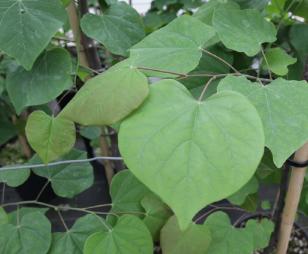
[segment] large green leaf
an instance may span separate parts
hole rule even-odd
[[[226,92],[220,93],[210,97],[204,102],[196,101],[184,86],[173,80],[163,80],[151,86],[150,97],[138,111],[121,123],[119,138],[120,151],[130,170],[147,186],[162,198],[173,210],[178,217],[181,228],[187,228],[192,218],[202,207],[231,195],[243,186],[252,176],[263,154],[264,142],[264,136],[261,121],[255,109],[247,99],[238,93]]]
[[[55,233],[53,236],[53,240],[51,248],[48,254],[83,254],[83,250],[85,241],[90,235],[103,230],[104,228],[104,223],[102,219],[95,215],[90,214],[82,217],[77,220],[69,231],[67,231],[64,233]]]
[[[126,3],[120,2],[111,5],[101,16],[90,14],[84,16],[81,21],[81,28],[89,37],[93,38],[101,43],[105,46],[107,50],[114,54],[126,56],[129,54],[128,49],[141,40],[145,36],[144,27],[140,16],[135,9]]]
[[[281,78],[277,79],[268,85],[263,86],[259,83],[254,83],[249,81],[243,77],[235,77],[229,76],[222,80],[218,87],[218,91],[227,90],[231,90],[239,92],[247,96],[257,109],[263,122],[265,134],[265,144],[271,151],[273,155],[273,159],[277,167],[281,167],[288,157],[300,147],[308,140],[308,107],[306,102],[308,95],[308,84],[304,81],[288,81]]]
[[[0,225],[0,253],[11,254],[43,254],[47,253],[51,242],[51,227],[50,223],[46,217],[41,213],[37,212],[33,212],[25,215],[20,218],[20,222],[16,225],[10,224],[4,224]]]
[[[254,56],[259,52],[261,48],[261,44],[265,42],[274,42],[276,39],[276,30],[273,24],[265,20],[258,10],[236,10],[228,8],[220,8],[215,11],[213,19],[213,25],[220,38],[224,45],[228,48],[239,52],[243,52],[249,56]]]
[[[290,65],[294,64],[297,60],[297,59],[292,57],[285,52],[285,51],[280,48],[273,48],[266,51],[265,56],[267,60],[267,62],[265,60],[262,62],[263,68],[267,69],[268,68],[267,64],[269,65],[269,69],[274,73],[281,76],[286,75],[288,72],[288,65]]]
[[[233,0],[240,5],[242,9],[256,9],[261,10],[265,8],[268,4],[271,1],[269,0]],[[273,1],[276,2],[276,0]]]
[[[116,224],[112,230],[99,232],[92,235],[88,238],[85,244],[84,250],[84,254],[117,254],[121,253],[144,254],[153,254],[153,247],[152,238],[150,233],[142,221],[138,218],[134,216],[130,215],[124,215],[119,218]]]
[[[202,55],[202,46],[215,35],[215,33],[212,27],[206,25],[194,17],[185,15],[177,18],[166,26],[154,32],[137,44],[130,50],[131,54],[130,56],[134,65],[139,67],[143,67],[183,73],[187,73],[192,70],[197,66]],[[159,72],[146,72],[152,76],[160,76],[169,77],[174,75],[158,73]]]
[[[27,138],[31,146],[38,154],[44,163],[47,163],[58,158],[71,150],[75,143],[76,136],[75,135],[75,128],[74,123],[66,119],[58,117],[51,117],[42,111],[35,111],[29,116],[25,130],[26,132]]]
[[[38,0],[34,1],[24,0],[2,0],[0,3],[0,49],[17,60],[25,69],[30,70],[36,59],[43,50],[48,44],[53,35],[62,27],[66,19],[66,14],[64,9],[59,0]]]
[[[144,185],[128,170],[124,170],[114,176],[112,180],[111,188],[110,192],[112,201],[112,211],[117,212],[142,212],[143,210],[141,204],[141,200],[147,195],[151,193],[149,189]]]
[[[64,109],[60,114],[66,118],[84,125],[107,125],[115,123],[124,118],[139,106],[147,96],[149,91],[147,79],[138,69],[131,67],[127,61],[125,61],[113,67],[104,73],[99,75],[94,78],[89,80],[79,91],[76,95]]]
[[[43,53],[35,63],[31,71],[27,71],[23,67],[19,67],[16,71],[9,73],[6,83],[6,87],[10,98],[18,114],[26,107],[28,106],[44,104],[54,99],[66,89],[68,89],[72,84],[71,75],[72,65],[69,53],[65,50],[60,48],[49,50]]]
[[[94,180],[93,171],[92,167],[90,163],[86,163],[78,164],[72,163],[56,166],[33,169],[34,173],[40,176],[47,178],[50,182],[53,189],[55,193],[59,196],[64,197],[71,198],[87,189],[92,185]],[[75,160],[86,159],[87,157],[86,153],[75,149],[73,149],[66,155],[61,158],[61,160]],[[36,156],[31,160],[31,163],[40,163],[40,159]]]
[[[168,221],[161,231],[161,236],[160,241],[162,249],[164,254],[189,254],[187,253],[197,254],[211,253],[206,251],[209,247],[211,242],[211,234],[208,228],[202,225],[199,225],[192,223],[189,226],[185,231],[181,231],[175,216],[172,216]]]

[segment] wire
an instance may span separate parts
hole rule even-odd
[[[35,168],[43,168],[53,166],[63,165],[67,164],[78,163],[83,163],[95,161],[106,160],[121,161],[123,160],[122,157],[111,157],[100,156],[91,158],[86,159],[72,160],[67,160],[54,162],[46,164],[27,164],[12,166],[0,167],[0,172],[14,170],[30,169],[30,168],[34,169]]]

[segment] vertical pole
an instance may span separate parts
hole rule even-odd
[[[285,204],[282,215],[280,228],[279,233],[277,250],[277,254],[286,254],[287,252],[289,242],[293,226],[295,219],[300,198],[301,194],[306,173],[306,167],[301,168],[297,168],[293,167],[291,173],[289,184],[285,201]],[[300,148],[295,154],[294,159],[297,162],[304,162],[308,160],[308,142]]]

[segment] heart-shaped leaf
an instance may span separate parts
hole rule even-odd
[[[72,85],[71,73],[72,69],[72,64],[69,53],[65,50],[60,48],[56,48],[45,52],[37,59],[31,71],[26,71],[24,68],[20,67],[15,71],[9,74],[6,82],[6,87],[11,100],[18,114],[27,106],[38,105],[47,103],[54,99]]]
[[[162,249],[164,254],[189,254],[187,253],[195,254],[199,254],[210,253],[206,251],[209,247],[211,242],[211,234],[208,228],[204,226],[191,223],[189,227],[185,231],[181,231],[175,216],[172,216],[168,221],[161,231],[161,236],[160,240]]]
[[[88,14],[83,17],[81,21],[81,28],[89,37],[93,38],[103,44],[111,53],[119,55],[128,56],[128,49],[141,40],[145,35],[144,27],[140,16],[137,11],[125,2],[119,2],[114,4],[113,4],[100,16]]]
[[[288,66],[294,64],[297,60],[297,59],[292,57],[285,52],[285,51],[280,48],[272,48],[268,50],[267,50],[265,54],[269,67],[270,71],[271,71],[276,74],[282,76],[287,74],[288,72]],[[262,62],[263,68],[267,69],[268,67],[265,60]]]
[[[234,228],[230,222],[229,216],[222,212],[216,212],[208,217],[204,225],[210,229],[212,237],[212,241],[208,252],[212,254],[222,254],[220,253],[237,254],[239,253],[244,254],[249,254],[253,253],[252,235],[245,233],[244,229],[238,229]]]
[[[132,46],[130,57],[134,66],[158,69],[161,70],[178,72],[183,73],[187,73],[197,67],[197,66],[202,55],[202,46],[215,35],[215,33],[212,27],[206,25],[197,19],[190,16],[185,15],[177,18],[166,26],[154,32],[133,47]],[[175,76],[170,74],[164,74],[156,72],[147,72],[148,75],[170,77]]]
[[[53,242],[49,254],[61,254],[65,253],[70,254],[83,254],[84,243],[89,236],[97,232],[102,231],[105,222],[101,221],[104,220],[95,215],[89,214],[78,219],[74,224],[70,230],[63,233],[55,233],[53,236]]]
[[[36,254],[46,254],[49,249],[51,241],[51,227],[50,223],[46,217],[41,213],[37,212],[33,212],[25,215],[20,218],[20,222],[15,225],[13,224],[4,224],[0,225],[0,253],[11,254],[29,253]]]
[[[42,168],[33,169],[33,172],[39,176],[47,178],[56,194],[61,197],[72,198],[76,195],[82,192],[88,188],[93,184],[94,179],[93,170],[91,164],[89,163],[76,164],[72,163],[73,164],[67,164],[50,167],[47,166]],[[87,153],[74,149],[66,155],[61,158],[61,160],[81,160],[87,158]],[[37,155],[31,159],[31,163],[37,164],[41,162]]]
[[[12,187],[16,187],[21,185],[27,180],[30,175],[30,170],[28,169],[23,169],[21,170],[14,170],[0,171],[0,182],[4,183],[9,186]]]
[[[151,86],[151,90],[149,98],[139,110],[121,123],[119,138],[120,151],[130,170],[147,186],[172,208],[178,218],[182,229],[186,228],[195,214],[206,205],[229,196],[241,188],[252,176],[255,171],[262,156],[264,148],[264,137],[262,123],[256,110],[246,98],[238,93],[230,92],[223,92],[210,97],[204,102],[195,100],[183,85],[173,80],[163,80]]]
[[[84,250],[83,254],[99,254],[103,253],[114,254],[124,253],[143,254],[153,254],[153,247],[152,238],[150,233],[142,221],[138,218],[134,216],[130,215],[124,215],[119,218],[116,224],[112,230],[99,232],[92,235],[88,238],[85,244]]]
[[[247,96],[250,101],[254,104],[258,111],[263,122],[265,135],[265,144],[271,151],[273,155],[273,160],[277,167],[281,167],[288,157],[304,144],[308,139],[308,107],[305,99],[308,97],[308,84],[304,81],[289,81],[281,78],[277,79],[268,85],[264,86],[256,82],[254,83],[249,81],[243,77],[238,77],[228,76],[219,83],[218,90],[231,90],[239,92]]]
[[[63,155],[70,151],[75,143],[75,128],[74,123],[66,119],[58,117],[51,117],[42,111],[35,111],[29,116],[26,127],[26,132],[27,138],[31,146],[38,154],[44,163],[47,163],[58,158]]]
[[[60,115],[73,121],[85,125],[108,125],[113,124],[124,118],[139,106],[147,96],[149,91],[147,79],[138,69],[131,67],[127,61],[124,61],[105,72],[91,79],[84,85],[70,102],[63,110]]]
[[[213,25],[219,37],[225,46],[230,49],[240,52],[244,52],[247,56],[254,56],[259,52],[261,48],[261,44],[265,42],[274,42],[276,39],[276,31],[275,26],[271,23],[265,20],[259,11],[250,9],[251,10],[238,10],[227,8],[220,8],[215,11],[213,19]]]
[[[46,1],[46,0],[27,1],[21,0],[2,0],[0,3],[0,49],[17,60],[25,69],[30,70],[33,64],[38,56],[48,44],[53,35],[60,29],[65,22],[66,18],[66,14],[64,9],[59,0]]]

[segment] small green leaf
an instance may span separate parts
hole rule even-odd
[[[74,123],[66,119],[61,118],[57,117],[51,117],[42,111],[35,111],[29,116],[26,127],[26,132],[27,138],[31,146],[38,154],[44,163],[47,163],[56,159],[70,151],[75,143],[75,128]]]
[[[253,235],[248,231],[244,229],[236,229],[230,222],[228,215],[222,212],[217,212],[210,215],[205,222],[204,227],[206,227],[210,230],[212,238],[211,244],[209,248],[207,253],[214,254],[220,254],[224,253],[231,254],[252,254],[254,249],[254,242]]]
[[[162,249],[164,254],[189,254],[187,253],[196,254],[211,253],[207,251],[211,242],[211,235],[209,229],[203,225],[199,225],[192,223],[189,226],[185,231],[182,231],[179,226],[176,217],[172,216],[163,228],[161,232],[161,236],[160,241]]]
[[[297,59],[290,56],[283,50],[280,48],[272,48],[268,50],[267,50],[265,54],[269,67],[270,71],[271,71],[276,74],[282,76],[287,74],[288,72],[288,66],[294,64],[297,60]],[[267,70],[267,65],[265,59],[262,63],[262,67]]]
[[[45,48],[54,34],[60,29],[65,22],[66,18],[66,13],[60,1],[56,0],[49,1],[43,0],[30,1],[18,0],[2,0],[0,3],[0,49],[17,60],[25,69],[30,70],[36,59]]]
[[[20,170],[13,170],[1,171],[0,174],[0,182],[4,183],[9,186],[12,187],[16,187],[21,185],[29,178],[30,174],[30,170],[28,169],[24,169]]]
[[[274,223],[271,221],[267,219],[262,219],[261,221],[253,220],[249,220],[246,225],[245,227],[245,231],[250,233],[252,235],[254,250],[259,250],[264,248],[267,247],[272,233],[274,230]]]
[[[8,216],[5,210],[1,207],[0,208],[0,225],[5,224],[9,222]]]
[[[92,185],[94,180],[93,171],[91,164],[89,163],[76,164],[72,163],[73,164],[67,164],[56,166],[51,167],[45,166],[47,167],[37,169],[33,169],[34,173],[49,180],[54,191],[57,195],[62,197],[71,198],[87,189]],[[61,160],[75,160],[86,159],[87,157],[86,153],[75,149],[73,149],[66,155],[61,158]],[[33,163],[40,163],[40,159],[36,156],[30,161]]]
[[[164,80],[152,85],[149,98],[141,108],[121,123],[119,138],[120,151],[128,167],[134,175],[162,199],[175,212],[182,230],[186,228],[195,214],[206,205],[229,196],[241,188],[251,178],[257,167],[262,156],[264,148],[264,137],[262,123],[254,106],[243,96],[238,93],[219,93],[210,97],[203,102],[196,101],[184,86],[175,80]]]
[[[151,68],[168,71],[187,73],[197,67],[197,66],[202,55],[202,46],[215,35],[215,33],[212,27],[206,25],[197,19],[190,16],[185,15],[177,18],[166,26],[154,32],[130,49],[131,54],[129,55],[134,66],[140,67]],[[158,72],[148,71],[147,74],[153,76],[172,77],[175,75],[169,74],[163,74]]]
[[[162,228],[168,219],[172,214],[172,213],[168,206],[162,202],[159,198],[152,194],[148,195],[141,200],[141,204],[145,211],[145,216],[143,220],[147,227],[151,233],[154,240],[154,241],[159,240],[159,236],[161,228]]]
[[[305,99],[308,97],[308,84],[304,81],[289,81],[281,78],[277,79],[268,85],[264,86],[257,82],[255,83],[249,81],[243,77],[238,77],[228,76],[219,83],[218,91],[227,90],[231,90],[239,92],[247,96],[249,100],[253,103],[258,111],[263,122],[265,134],[265,144],[272,151],[274,163],[277,167],[281,167],[288,158],[293,153],[305,143],[308,139],[308,107]]]
[[[43,215],[45,215],[49,208],[43,208],[27,207],[23,207],[21,208],[16,210],[8,214],[9,222],[10,224],[17,225],[20,220],[21,219],[26,215],[34,213],[39,213]]]
[[[130,253],[135,254],[153,254],[153,247],[152,238],[150,233],[142,221],[138,218],[134,216],[130,215],[124,215],[119,218],[116,224],[113,229],[106,232],[102,232],[96,233],[90,236],[87,240],[85,244],[84,250],[83,254],[98,254],[105,253],[107,250],[109,254]]]
[[[42,214],[38,212],[34,212],[25,215],[20,218],[20,223],[16,225],[10,224],[4,224],[0,225],[0,253],[11,254],[29,253],[34,254],[46,254],[49,249],[51,241],[51,227],[50,223],[46,217]]]
[[[259,52],[261,48],[261,44],[267,42],[274,42],[276,39],[276,31],[275,26],[271,23],[265,20],[259,11],[250,9],[251,10],[236,10],[228,8],[220,8],[215,11],[213,19],[213,25],[219,37],[225,46],[230,49],[240,52],[244,52],[247,56],[254,56]]]
[[[125,61],[114,66],[107,71],[91,79],[84,85],[70,102],[63,110],[60,115],[73,121],[85,125],[92,125],[96,126],[113,124],[124,118],[134,110],[140,106],[147,96],[149,91],[147,79],[138,69],[131,67],[127,61]]]
[[[144,211],[141,205],[141,200],[146,196],[151,193],[148,188],[141,183],[129,170],[124,170],[115,175],[112,180],[111,188],[110,192],[112,201],[112,211],[117,212],[124,212],[122,211],[131,212],[142,212]]]
[[[140,16],[137,11],[125,2],[120,2],[111,5],[107,10],[103,12],[103,15],[99,16],[91,14],[88,14],[83,17],[81,21],[81,28],[89,37],[93,38],[103,44],[111,53],[124,56],[128,56],[128,49],[141,40],[145,36],[144,27]]]
[[[104,228],[104,224],[103,219],[91,214],[82,217],[77,220],[74,224],[70,230],[64,233],[55,233],[53,236],[53,240],[51,248],[48,254],[61,254],[65,253],[70,254],[83,254],[82,249],[83,251],[85,241],[90,235],[103,230]]]
[[[43,53],[35,63],[31,71],[27,71],[20,66],[16,71],[9,73],[6,83],[6,87],[10,98],[18,114],[21,113],[24,108],[28,106],[39,105],[47,103],[54,99],[72,85],[71,73],[72,65],[69,53],[65,50],[60,48],[56,48]]]

